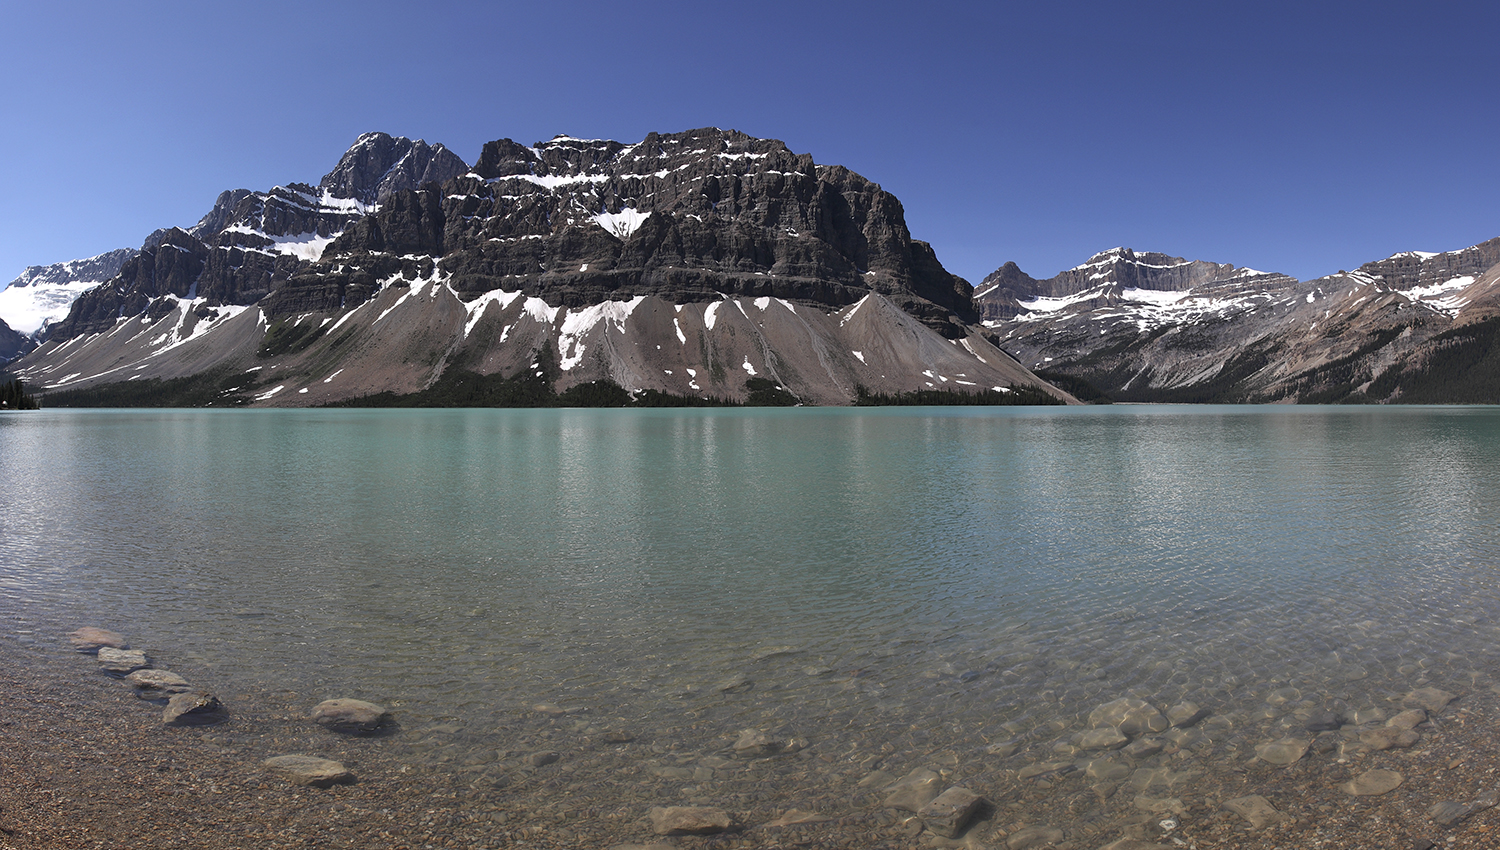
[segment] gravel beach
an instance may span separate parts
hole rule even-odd
[[[1091,780],[1075,768],[1025,777],[1025,760],[983,772],[952,758],[930,760],[938,786],[962,783],[985,801],[976,820],[953,839],[937,835],[910,812],[886,806],[889,782],[878,770],[911,762],[871,739],[867,758],[817,747],[731,765],[718,755],[678,750],[616,733],[592,737],[568,714],[534,711],[514,728],[514,749],[471,760],[459,748],[440,758],[413,759],[414,739],[437,741],[446,730],[394,728],[384,735],[338,735],[308,720],[306,698],[290,693],[220,693],[230,712],[222,724],[165,727],[159,707],[136,697],[128,683],[99,673],[97,659],[48,639],[14,648],[0,682],[0,848],[324,848],[923,847],[1192,848],[1488,848],[1500,846],[1500,811],[1486,795],[1500,786],[1500,695],[1486,688],[1463,694],[1421,724],[1415,746],[1340,754],[1325,747],[1287,765],[1242,758],[1208,763],[1167,746],[1151,765],[1194,767],[1191,780],[1158,797]],[[320,788],[293,785],[261,766],[266,759],[291,753],[332,759],[350,768],[356,781]],[[680,805],[718,807],[733,821],[729,830],[709,835],[658,835],[651,808]],[[748,752],[768,744],[748,734],[734,744]],[[1376,783],[1375,794],[1351,791],[1361,779]],[[1382,791],[1377,781],[1395,775],[1398,787]]]

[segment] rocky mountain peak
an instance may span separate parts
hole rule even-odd
[[[1421,287],[1439,286],[1460,277],[1477,277],[1500,262],[1500,237],[1477,245],[1455,251],[1441,252],[1403,251],[1385,259],[1364,264],[1357,271],[1379,280],[1392,289],[1405,290]]]
[[[441,144],[429,145],[424,141],[390,136],[384,132],[362,134],[342,157],[334,169],[322,178],[317,188],[335,198],[352,199],[367,205],[380,204],[396,192],[415,189],[430,182],[441,183],[468,171],[468,164]]]

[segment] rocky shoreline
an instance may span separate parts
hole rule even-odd
[[[371,703],[282,692],[214,695],[211,715],[183,726],[152,709],[166,697],[206,694],[156,667],[148,654],[109,645],[79,646],[71,653],[62,635],[19,640],[0,689],[0,848],[168,847],[551,848],[823,847],[1144,850],[1155,848],[1372,848],[1490,847],[1500,841],[1500,741],[1500,694],[1481,686],[1461,694],[1426,685],[1389,697],[1388,706],[1335,712],[1289,687],[1266,696],[1288,734],[1230,758],[1207,746],[1225,720],[1193,703],[1158,706],[1132,696],[1103,703],[1088,715],[1088,729],[1058,732],[1045,746],[1025,738],[990,742],[967,752],[916,753],[905,740],[867,736],[858,746],[833,748],[776,729],[742,728],[712,751],[695,745],[690,719],[675,741],[592,717],[586,708],[535,704],[501,732],[505,750],[466,746],[461,723],[405,728]]]

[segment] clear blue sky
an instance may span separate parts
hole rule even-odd
[[[1402,250],[1449,250],[1500,236],[1500,3],[1344,3],[1063,2],[985,3],[681,2],[531,2],[519,3],[11,3],[1,29],[0,284],[25,268],[135,246],[155,227],[193,224],[223,189],[317,181],[361,132],[376,130],[443,143],[472,164],[486,140],[508,137],[528,144],[560,133],[633,142],[649,132],[720,126],[783,140],[793,150],[856,170],[901,198],[914,236],[931,242],[947,268],[975,282],[1007,260],[1042,278],[1118,244],[1313,278]]]

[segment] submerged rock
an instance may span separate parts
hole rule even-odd
[[[267,771],[296,785],[326,788],[336,784],[347,784],[355,781],[354,775],[340,763],[327,759],[303,755],[285,755],[266,759],[262,764]]]
[[[1340,728],[1343,722],[1342,718],[1335,712],[1326,710],[1311,712],[1304,721],[1304,727],[1307,731],[1315,733],[1329,731],[1334,731]]]
[[[1051,827],[1041,826],[1021,828],[1006,838],[1006,850],[1028,850],[1028,848],[1038,848],[1060,843],[1064,838],[1063,830]]]
[[[1223,808],[1240,816],[1250,823],[1252,829],[1259,830],[1279,822],[1284,817],[1265,797],[1258,795],[1251,795],[1224,802]]]
[[[822,823],[836,820],[833,817],[805,811],[796,808],[792,808],[763,825],[766,827],[775,828],[789,826]]]
[[[388,710],[381,706],[361,700],[344,698],[321,701],[314,709],[310,718],[321,725],[334,731],[357,734],[374,732],[389,721],[390,714]]]
[[[224,707],[221,701],[212,694],[202,690],[180,693],[171,697],[163,711],[163,722],[167,725],[180,726],[209,724],[222,721]]]
[[[1130,739],[1115,728],[1106,726],[1101,728],[1092,729],[1082,734],[1078,740],[1078,746],[1084,750],[1107,750],[1118,749],[1130,743]]]
[[[1407,748],[1416,744],[1420,739],[1420,735],[1412,729],[1393,726],[1385,726],[1361,732],[1359,738],[1360,742],[1378,751],[1394,748]]]
[[[120,649],[111,647],[102,647],[97,650],[99,663],[101,670],[111,675],[122,676],[141,669],[149,667],[150,663],[143,652],[139,650]]]
[[[1422,708],[1414,708],[1402,712],[1386,721],[1386,726],[1404,729],[1412,729],[1426,722],[1428,718],[1427,711]]]
[[[1186,701],[1170,707],[1166,713],[1167,719],[1172,726],[1178,728],[1188,728],[1196,724],[1207,716],[1208,712],[1200,707],[1195,702]]]
[[[181,676],[171,671],[155,669],[140,669],[126,675],[124,680],[136,688],[138,695],[145,699],[154,699],[174,694],[184,693],[192,689],[189,683]]]
[[[708,834],[722,832],[730,827],[732,820],[725,810],[716,808],[696,806],[652,807],[648,813],[654,831],[659,835]]]
[[[969,822],[983,807],[985,802],[983,798],[967,789],[956,786],[948,789],[919,809],[918,813],[927,829],[940,836],[952,839],[962,832]]]
[[[940,779],[938,773],[926,768],[917,768],[887,788],[887,795],[884,801],[884,806],[916,813],[924,806],[938,796]]]
[[[1171,725],[1166,717],[1144,700],[1126,697],[1097,706],[1089,715],[1089,724],[1093,729],[1105,726],[1114,728],[1124,735],[1133,737],[1148,733],[1159,733],[1167,730]]]
[[[1262,744],[1256,747],[1256,754],[1262,760],[1272,764],[1287,765],[1294,763],[1302,758],[1306,753],[1310,745],[1310,741],[1300,739],[1286,738],[1276,741]]]
[[[1347,793],[1356,796],[1375,796],[1385,794],[1399,786],[1404,780],[1403,775],[1395,771],[1380,769],[1372,769],[1349,781],[1339,787]]]
[[[1404,706],[1408,708],[1421,708],[1430,713],[1436,713],[1456,699],[1458,695],[1433,687],[1426,687],[1414,691],[1407,695],[1403,702]]]
[[[94,627],[82,627],[68,634],[71,645],[81,653],[93,653],[104,647],[119,649],[127,649],[128,645],[123,636],[110,630]]]

